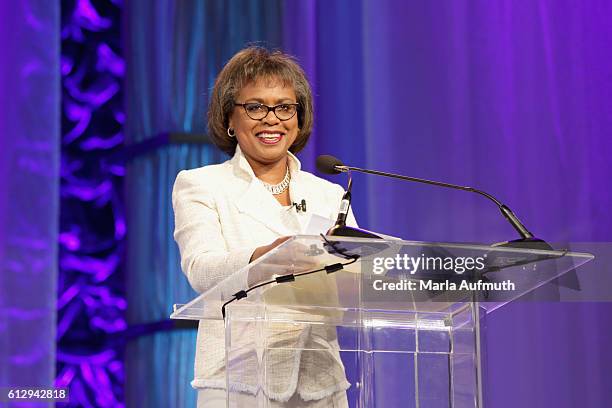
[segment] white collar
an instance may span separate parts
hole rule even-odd
[[[248,175],[252,178],[257,178],[252,169],[250,165],[242,151],[239,145],[237,145],[234,155],[230,161],[233,165],[239,168]],[[297,157],[289,151],[287,152],[288,158],[288,163],[289,169],[292,179],[296,178],[301,170],[301,163]]]
[[[263,184],[255,175],[249,163],[238,145],[237,145],[235,153],[230,161],[235,175],[248,178],[248,187],[236,197],[236,205],[241,212],[245,213],[258,220],[280,235],[290,235],[295,234],[295,231],[288,229],[279,216],[279,210],[287,215],[287,210],[283,208],[270,192],[265,189]],[[299,174],[301,167],[301,163],[292,153],[288,152],[288,164],[291,175],[291,179],[289,191],[291,202],[298,202],[308,197],[300,180]],[[298,217],[302,230],[305,226],[305,217]]]

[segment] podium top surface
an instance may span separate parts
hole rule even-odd
[[[410,241],[298,235],[291,238],[280,246],[240,270],[234,272],[214,287],[184,305],[175,305],[171,318],[198,320],[222,320],[221,307],[238,292],[268,281],[274,282],[251,290],[246,298],[234,301],[226,307],[237,315],[255,318],[272,315],[281,310],[283,316],[312,316],[316,319],[331,318],[338,324],[360,324],[366,315],[383,315],[399,321],[411,314],[438,314],[442,316],[453,313],[467,303],[478,302],[488,313],[581,266],[594,258],[593,254],[563,250],[551,250],[498,247],[483,245]],[[302,276],[299,274],[343,263],[343,269],[331,273],[321,271]],[[288,282],[276,283],[273,278],[286,275]]]

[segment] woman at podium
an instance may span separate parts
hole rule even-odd
[[[280,244],[289,236],[302,233],[313,213],[334,219],[344,191],[341,187],[302,170],[295,154],[302,150],[308,141],[313,125],[312,91],[303,71],[289,55],[251,46],[239,52],[229,60],[218,76],[211,95],[208,116],[209,135],[217,146],[232,158],[224,163],[183,171],[178,174],[173,191],[173,204],[175,215],[175,239],[180,249],[182,269],[194,289],[202,293]],[[263,399],[265,406],[282,407],[348,407],[346,389],[350,386],[345,377],[344,368],[337,352],[304,353],[297,351],[288,351],[283,354],[242,356],[244,361],[230,362],[246,367],[242,380],[229,380],[235,406],[257,406]],[[198,391],[198,407],[226,407],[226,392],[224,328],[222,322],[200,321],[197,342],[194,386]],[[288,344],[306,346],[310,343],[328,344],[328,350],[338,349],[335,331],[297,330],[282,330]],[[257,366],[264,359],[268,380],[262,388],[257,382]],[[237,291],[255,283],[270,277],[249,275],[248,282],[238,283]],[[246,331],[241,334],[249,342],[254,334]],[[353,215],[349,214],[348,224],[356,225]]]

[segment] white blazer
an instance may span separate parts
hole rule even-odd
[[[279,237],[303,233],[311,213],[335,220],[344,189],[339,186],[301,170],[299,160],[289,152],[290,190],[291,201],[300,203],[303,198],[307,203],[307,213],[298,213],[281,206],[255,175],[238,145],[234,157],[223,163],[180,172],[175,182],[172,199],[175,216],[175,228],[174,237],[180,249],[182,269],[194,289],[200,294],[247,265],[255,248],[269,244]],[[271,381],[265,385],[264,392],[272,399],[286,401],[297,391],[304,400],[320,399],[351,386],[344,377],[344,370],[337,352],[299,353],[285,351],[286,356],[278,354],[267,357],[274,370]],[[225,365],[224,330],[222,322],[201,321],[199,326],[196,353],[194,388],[225,388]],[[299,350],[309,342],[326,342],[331,350],[338,349],[335,330],[289,328],[281,333],[282,341],[290,340]],[[236,390],[254,394],[258,391],[255,383],[246,381],[231,381],[230,386]],[[257,356],[242,356],[241,365],[252,372],[245,377],[256,378]],[[235,291],[247,288],[247,282],[236,282]],[[354,217],[350,212],[347,224],[357,226]],[[247,340],[252,335],[246,327],[241,335]],[[329,368],[322,376],[320,366]]]

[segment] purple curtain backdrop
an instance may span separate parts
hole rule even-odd
[[[59,137],[60,133],[59,104],[59,3],[42,1],[10,2],[0,2],[0,281],[0,386],[53,386],[55,366],[55,308],[56,302],[59,165]]]
[[[591,241],[612,241],[612,191],[610,187],[612,144],[609,134],[612,123],[612,5],[607,1],[460,2],[444,3],[424,1],[346,1],[285,2],[285,48],[296,55],[306,68],[316,91],[317,120],[314,141],[302,155],[306,169],[312,169],[315,156],[323,153],[334,154],[355,165],[474,186],[494,194],[511,207],[534,233],[552,242]],[[612,308],[609,303],[515,303],[487,317],[487,400],[492,407],[604,407],[612,398],[608,372],[612,362]],[[410,239],[432,241],[493,242],[516,238],[515,233],[488,201],[463,193],[360,176],[355,178],[354,208],[361,226]],[[596,267],[611,269],[601,261]]]
[[[126,227],[123,203],[123,166],[105,159],[122,149],[125,114],[123,106],[123,89],[125,66],[122,56],[121,27],[122,2],[115,0],[63,0],[61,4],[61,114],[62,126],[61,151],[59,265],[57,315],[57,369],[56,386],[70,388],[70,402],[67,407],[124,407],[124,339],[128,330],[125,317],[126,304],[122,256],[124,252]]]

